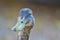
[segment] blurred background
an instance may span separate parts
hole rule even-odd
[[[11,31],[11,28],[15,25],[17,21],[17,17],[19,14],[20,9],[26,7],[31,8],[33,12],[33,14],[35,18],[35,24],[32,30],[31,31],[30,37],[29,40],[60,40],[60,0],[0,0],[0,40],[17,40],[17,32]]]

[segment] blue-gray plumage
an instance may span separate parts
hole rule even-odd
[[[34,17],[32,13],[32,10],[28,8],[22,8],[20,11],[17,22],[17,24],[11,29],[15,31],[22,30],[26,27],[24,26],[32,26],[33,28],[34,24],[34,20],[35,21]]]

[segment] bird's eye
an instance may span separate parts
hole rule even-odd
[[[20,22],[23,23],[23,21]]]

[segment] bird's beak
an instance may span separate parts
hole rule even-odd
[[[16,31],[16,27],[14,27],[10,30],[15,31]]]
[[[11,30],[13,31],[17,31],[18,26],[18,22],[17,24],[13,26]]]
[[[23,17],[23,19],[19,18],[18,19],[17,24],[13,26],[11,30],[16,31],[24,30],[23,29],[25,26],[25,22]],[[22,21],[23,21],[23,22],[22,23]]]

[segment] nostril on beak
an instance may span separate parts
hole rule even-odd
[[[16,28],[14,28],[14,31],[16,31]]]

